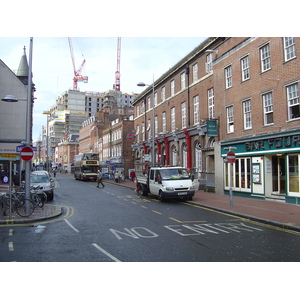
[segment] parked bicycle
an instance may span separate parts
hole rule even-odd
[[[15,212],[20,216],[23,217],[27,217],[31,215],[34,212],[35,208],[34,202],[31,200],[25,199],[25,194],[22,192],[12,192],[11,195],[11,202],[10,199],[9,193],[7,193],[1,197],[1,200],[2,204],[0,208],[6,210],[1,214],[7,215],[7,212],[11,210],[12,213]]]

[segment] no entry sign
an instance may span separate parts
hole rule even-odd
[[[227,159],[228,163],[234,163],[236,158],[235,153],[233,151],[229,151],[227,154]]]
[[[30,161],[33,157],[33,151],[31,147],[24,147],[20,152],[21,159],[23,159],[25,161]]]

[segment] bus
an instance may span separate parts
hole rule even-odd
[[[96,181],[97,179],[98,170],[100,169],[99,154],[97,153],[83,153],[75,156],[74,171],[74,178],[77,180],[91,180]]]

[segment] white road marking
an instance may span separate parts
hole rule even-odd
[[[76,232],[81,232],[73,226],[67,219],[64,219],[65,222]]]
[[[8,246],[9,250],[10,251],[14,251],[13,242],[9,242]]]
[[[113,260],[117,262],[121,262],[120,260],[115,257],[99,246],[95,243],[92,244],[92,245],[103,253],[109,257]]]
[[[9,236],[12,236],[13,234],[13,229],[9,229]]]

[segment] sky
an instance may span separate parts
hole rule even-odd
[[[120,84],[122,93],[140,93],[145,89],[137,86],[138,81],[150,84],[173,66],[181,59],[204,41],[206,37],[121,37],[120,74]],[[72,89],[74,73],[69,44],[67,37],[33,37],[32,64],[33,82],[36,88],[33,115],[33,141],[38,140],[42,131],[42,125],[46,125],[46,115],[41,114],[55,103],[56,98],[69,89]],[[86,60],[82,71],[82,75],[88,76],[88,83],[78,82],[79,91],[87,91],[104,92],[112,88],[115,81],[115,73],[117,69],[117,37],[71,37],[76,69],[79,68],[84,59]],[[0,37],[0,59],[13,71],[17,71],[25,46],[28,61],[30,37]]]

